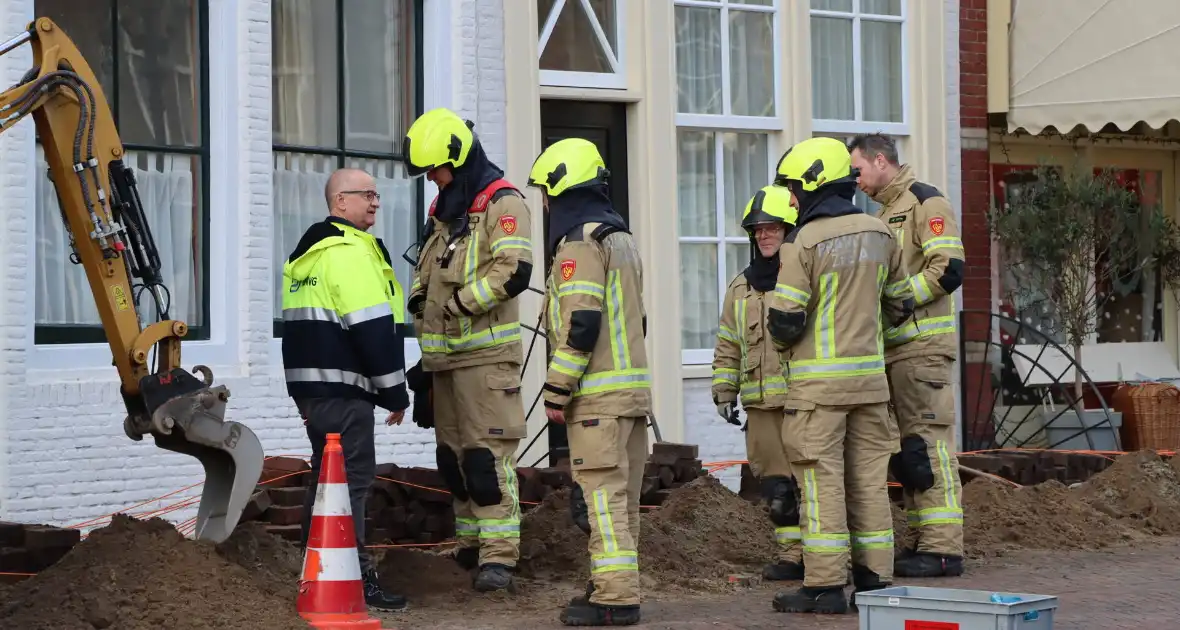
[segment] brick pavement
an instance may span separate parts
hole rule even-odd
[[[933,580],[901,580],[897,583],[1055,595],[1059,600],[1055,630],[1163,630],[1180,626],[1180,572],[1175,569],[1180,563],[1180,539],[1162,539],[1154,543],[1111,551],[1089,552],[1053,552],[1035,551],[971,564],[965,577]],[[859,626],[856,614],[826,617],[774,613],[769,604],[775,587],[763,584],[732,595],[694,598],[662,596],[650,598],[644,603],[644,623],[634,628],[678,630],[750,630],[788,627],[799,630],[854,630]],[[498,630],[538,630],[563,627],[556,621],[558,601],[518,614],[473,595],[469,605],[446,611],[418,609],[406,614],[387,617],[385,628],[456,628]]]

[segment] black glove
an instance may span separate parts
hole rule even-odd
[[[431,374],[424,371],[421,366],[421,360],[406,372],[407,387],[414,392],[414,403],[412,413],[412,419],[417,426],[425,429],[434,428],[434,423],[432,396],[433,378]]]

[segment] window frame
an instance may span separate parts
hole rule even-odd
[[[613,72],[608,73],[559,70],[539,68],[539,84],[543,86],[601,89],[627,90],[626,61],[626,46],[625,13],[633,0],[610,0],[614,5],[615,47],[610,46],[603,26],[595,15],[589,0],[556,0],[548,16],[538,15],[542,28],[537,41],[537,58],[538,64],[550,40],[558,18],[569,3],[573,2],[581,4],[581,9],[575,7],[571,9],[584,11],[594,29],[599,44],[608,55],[608,59],[612,64]]]
[[[900,0],[900,16],[866,14],[860,11],[862,0],[851,0],[852,12],[812,9],[809,0],[808,5],[808,25],[809,37],[816,37],[812,26],[812,18],[817,17],[852,20],[852,44],[854,111],[854,120],[817,118],[812,112],[812,128],[815,133],[839,134],[880,133],[897,137],[905,137],[911,135],[912,114],[910,80],[910,47],[906,31],[910,23],[909,0]],[[861,25],[863,21],[896,23],[901,25],[900,51],[900,67],[902,98],[902,122],[867,121],[863,117],[864,92],[862,66],[862,37]],[[810,87],[813,95],[815,90],[815,76]]]
[[[730,220],[730,209],[725,207],[724,154],[722,133],[762,134],[767,140],[767,185],[772,181],[777,158],[783,149],[783,99],[782,74],[783,70],[784,0],[771,0],[771,5],[753,5],[734,0],[673,0],[673,12],[677,7],[705,8],[719,11],[721,60],[722,114],[674,113],[677,138],[682,130],[714,133],[714,173],[717,199],[714,211],[717,232],[712,236],[684,236],[678,233],[678,244],[715,244],[717,249],[718,302],[716,312],[720,313],[726,289],[733,275],[726,270],[726,249],[728,245],[749,243],[746,237],[731,237],[726,235],[726,221]],[[773,116],[764,117],[732,114],[729,14],[730,10],[768,13],[772,15],[774,98],[775,112]],[[681,363],[685,366],[710,365],[713,360],[713,348],[686,348],[681,346]],[[674,60],[677,43],[673,40]]]
[[[213,167],[211,157],[213,117],[211,113],[211,92],[214,88],[210,66],[210,33],[212,29],[210,0],[196,0],[197,24],[198,101],[195,108],[201,122],[197,146],[163,145],[125,142],[120,130],[120,141],[125,152],[144,152],[163,155],[180,155],[199,159],[199,229],[201,235],[199,281],[201,300],[200,326],[189,322],[185,341],[208,342],[213,338],[211,278],[213,274],[213,264],[211,260],[212,192]],[[29,295],[34,305],[30,311],[31,345],[39,351],[59,348],[72,352],[91,347],[109,349],[107,337],[101,324],[89,325],[69,324],[57,325],[36,323],[37,275],[35,262],[29,272],[30,288]],[[101,0],[109,4],[112,43],[111,90],[104,90],[104,95],[117,130],[120,118],[120,90],[121,60],[126,53],[120,47],[119,0]],[[29,231],[34,261],[38,253],[36,228]],[[45,177],[46,173],[38,168],[33,158],[30,165],[35,177]],[[33,148],[34,156],[40,143],[34,130]],[[95,60],[87,59],[92,68],[97,68]],[[174,317],[184,322],[184,317],[172,312]],[[56,253],[68,257],[68,249]],[[165,283],[171,290],[172,284],[165,278]],[[152,225],[152,230],[159,230],[159,226]],[[29,178],[30,186],[37,180]],[[137,311],[145,308],[137,304]]]
[[[272,157],[278,153],[293,153],[336,158],[337,168],[344,167],[349,159],[365,159],[400,162],[404,159],[399,146],[389,153],[361,150],[348,148],[348,133],[347,129],[348,111],[345,52],[345,20],[343,10],[345,0],[335,0],[337,49],[336,71],[339,78],[337,89],[337,121],[336,148],[272,143],[271,152]],[[423,59],[424,51],[424,24],[425,0],[406,0],[412,3],[415,63],[412,69],[415,94],[413,99],[414,119],[424,112],[425,65]],[[420,210],[417,225],[425,221],[425,191],[422,177],[414,179],[414,197],[410,206]],[[271,318],[272,322],[271,339],[277,341],[282,339],[283,320],[281,312],[273,312]],[[391,257],[400,258],[402,252],[389,251]],[[364,133],[360,136],[367,138],[376,134]]]

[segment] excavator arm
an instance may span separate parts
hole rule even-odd
[[[168,292],[161,276],[161,262],[139,198],[133,170],[124,163],[125,153],[109,107],[93,71],[69,37],[52,20],[43,17],[29,24],[26,31],[0,44],[0,56],[26,43],[31,45],[35,65],[18,84],[0,94],[0,134],[30,114],[40,138],[64,220],[71,235],[71,261],[83,265],[121,383],[121,391],[127,410],[124,431],[135,442],[150,434],[158,447],[198,458],[207,476],[197,515],[196,538],[220,543],[233,532],[261,474],[264,456],[259,439],[246,425],[223,420],[229,392],[225,385],[213,386],[213,374],[206,366],[196,366],[191,373],[181,367],[181,340],[187,333],[187,324],[169,318]],[[133,290],[146,291],[154,299],[157,321],[142,327]],[[155,366],[148,360],[155,351]]]

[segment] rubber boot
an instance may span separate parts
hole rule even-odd
[[[852,574],[854,589],[853,595],[850,599],[850,606],[853,611],[857,611],[856,598],[856,594],[858,593],[882,589],[891,586],[891,583],[885,582],[881,580],[879,575],[862,565],[857,564],[853,564],[852,569]]]
[[[371,607],[386,611],[401,611],[406,609],[408,605],[406,598],[402,596],[385,592],[379,584],[377,572],[373,569],[363,573],[363,592],[366,604]]]
[[[500,564],[493,564],[489,563],[480,567],[480,571],[473,581],[473,589],[482,592],[488,592],[505,589],[511,592],[515,592],[515,583],[510,568]]]
[[[587,586],[584,594],[577,596],[570,600],[570,605],[584,606],[588,604],[591,595],[595,589],[593,581],[591,580],[587,582]]]
[[[568,626],[615,626],[634,625],[639,623],[641,619],[640,606],[609,606],[601,605],[590,602],[582,596],[574,597],[558,617],[562,624]]]
[[[778,612],[832,614],[846,614],[848,610],[848,602],[843,586],[829,587],[808,587],[804,586],[792,593],[779,593],[774,597],[773,604],[774,609]]]
[[[899,577],[922,578],[952,576],[961,576],[963,572],[963,559],[959,556],[952,556],[923,552],[916,552],[896,560],[894,566],[894,574]]]
[[[783,581],[802,580],[804,577],[804,567],[802,563],[780,561],[766,565],[762,572],[762,579],[770,581]]]
[[[465,570],[473,570],[478,568],[479,551],[479,547],[462,547],[457,551],[453,557],[456,562]]]

